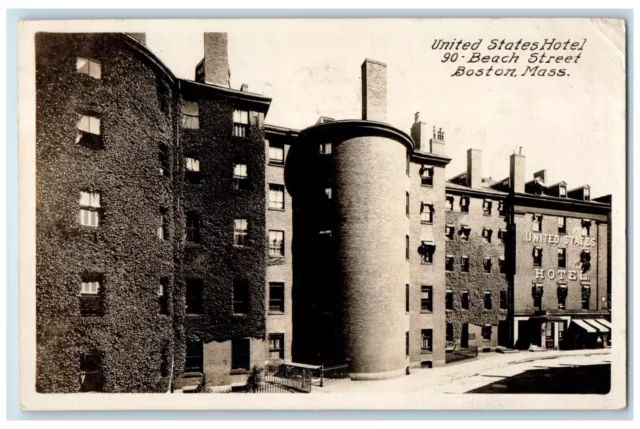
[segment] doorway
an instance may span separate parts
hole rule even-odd
[[[459,346],[463,349],[467,349],[469,346],[469,332],[468,323],[464,323],[462,324],[461,335],[461,343],[460,341],[461,346]]]

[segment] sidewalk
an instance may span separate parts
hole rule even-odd
[[[504,354],[494,352],[488,353],[481,353],[477,359],[471,360],[448,366],[429,369],[412,369],[411,375],[387,380],[361,381],[343,381],[320,388],[314,389],[313,393],[350,392],[369,392],[373,389],[379,389],[388,392],[409,392],[434,388],[465,378],[474,376],[484,371],[501,368],[522,363],[561,357],[578,356],[603,355],[610,354],[611,349],[594,349],[592,350],[575,350],[534,352],[526,351]]]

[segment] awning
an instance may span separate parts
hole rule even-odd
[[[591,325],[599,331],[599,332],[606,333],[610,332],[610,329],[604,325],[600,324],[598,320],[594,319],[585,319],[584,321]]]
[[[585,331],[590,333],[594,333],[598,332],[595,328],[580,319],[572,319],[572,323],[574,323],[578,326],[585,330]]]
[[[597,319],[598,323],[599,323],[609,328],[610,329],[612,329],[612,323],[605,319]]]

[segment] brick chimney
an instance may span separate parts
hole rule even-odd
[[[146,33],[127,33],[129,36],[135,39],[139,42],[144,45],[146,45]]]
[[[384,122],[386,121],[387,99],[387,89],[386,64],[370,59],[366,59],[361,66],[362,78],[362,119],[366,120]]]
[[[521,154],[521,147],[517,153],[513,153],[510,157],[510,175],[509,177],[510,191],[517,193],[524,193],[525,185],[525,156]]]
[[[204,58],[196,67],[196,81],[230,88],[230,71],[228,59],[228,42],[227,33],[204,33]]]
[[[467,154],[467,184],[470,188],[475,189],[480,188],[482,183],[482,175],[481,154],[481,150],[477,149],[468,149]]]

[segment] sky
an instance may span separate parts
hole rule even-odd
[[[526,179],[531,179],[534,172],[547,169],[548,185],[564,179],[570,188],[590,184],[593,197],[611,193],[624,196],[625,131],[624,34],[618,23],[587,20],[530,21],[520,20],[421,20],[234,20],[180,22],[147,28],[147,45],[180,78],[194,79],[195,66],[203,57],[203,31],[228,32],[231,87],[238,89],[242,83],[249,84],[249,90],[274,98],[266,120],[269,124],[301,129],[314,124],[320,116],[344,119],[361,119],[361,95],[360,66],[366,57],[387,63],[387,122],[408,133],[417,111],[428,126],[442,127],[446,134],[446,155],[453,159],[447,168],[447,178],[466,170],[466,152],[470,147],[482,150],[482,176],[499,180],[509,176],[509,154],[521,149],[526,158]],[[558,41],[587,41],[578,64],[564,65],[545,64],[546,67],[566,67],[569,77],[450,77],[458,66],[486,68],[491,64],[468,64],[460,58],[454,64],[442,62],[444,52],[431,49],[434,39],[476,41],[482,39],[483,54],[498,54],[485,48],[493,38],[534,42],[554,38]],[[518,68],[524,70],[530,52],[521,52]],[[495,63],[494,67],[514,67]]]

